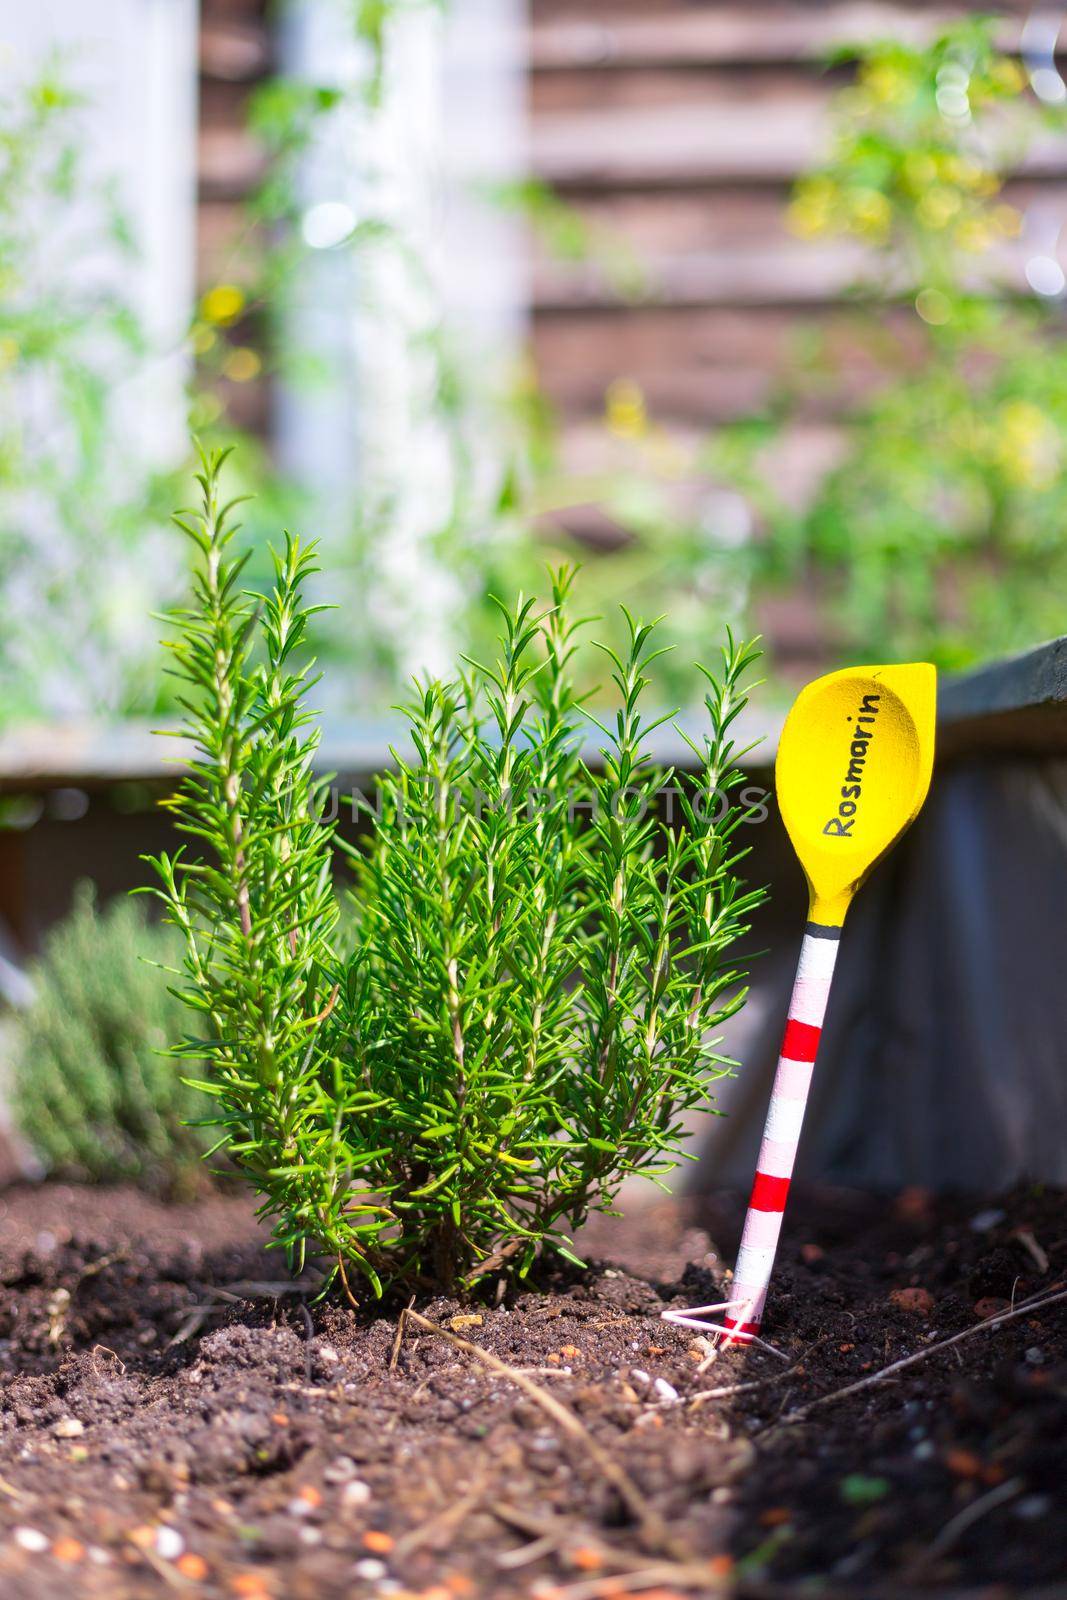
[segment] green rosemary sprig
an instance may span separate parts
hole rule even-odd
[[[236,502],[222,503],[219,480],[227,452],[215,452],[202,460],[200,509],[175,518],[195,547],[194,607],[178,616],[178,636],[168,647],[186,715],[182,731],[195,747],[189,773],[168,803],[179,830],[196,840],[203,854],[193,860],[185,850],[152,860],[170,919],[185,936],[185,981],[180,994],[199,1019],[200,1033],[179,1045],[179,1054],[208,1062],[209,1072],[197,1085],[214,1097],[219,1142],[252,1180],[276,1226],[276,1235],[298,1263],[308,1238],[358,1253],[358,1237],[347,1217],[350,1175],[339,1158],[333,1044],[337,1029],[335,997],[344,976],[331,945],[338,910],[332,884],[333,826],[322,819],[327,787],[313,774],[312,763],[319,736],[304,699],[314,682],[308,667],[293,665],[315,608],[304,605],[301,590],[314,569],[314,555],[290,538],[274,560],[274,589],[259,605],[239,587],[245,557],[232,554]]]

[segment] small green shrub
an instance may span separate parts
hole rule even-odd
[[[465,1288],[490,1273],[526,1270],[542,1247],[569,1254],[568,1232],[592,1210],[608,1208],[627,1173],[663,1174],[678,1162],[682,1112],[706,1103],[710,1083],[729,1069],[712,1031],[744,1002],[743,974],[728,954],[762,895],[740,882],[735,834],[748,813],[734,795],[741,778],[730,730],[745,701],[739,684],[755,653],[727,638],[720,677],[706,672],[708,731],[695,746],[696,776],[661,771],[649,757],[642,697],[654,652],[650,628],[628,619],[629,651],[608,657],[618,708],[593,771],[578,750],[587,723],[570,677],[581,625],[569,617],[570,573],[556,576],[552,606],[539,617],[530,601],[504,612],[498,662],[419,687],[408,712],[411,746],[383,778],[367,845],[355,854],[355,954],[339,954],[333,824],[321,819],[327,791],[311,770],[318,735],[307,709],[308,668],[293,665],[313,611],[300,599],[312,558],[290,538],[276,562],[276,588],[260,609],[241,591],[231,507],[219,502],[220,455],[204,460],[202,509],[179,519],[197,549],[196,600],[171,647],[198,755],[173,804],[178,826],[208,849],[207,859],[179,854],[154,861],[170,916],[186,936],[186,1001],[201,1016],[201,1038],[178,1049],[205,1057],[221,1135],[297,1263],[308,1246],[331,1255],[347,1286],[352,1267],[379,1293],[387,1283]],[[679,826],[672,829],[655,806],[669,789]]]
[[[181,957],[180,942],[171,928],[150,925],[139,905],[121,899],[99,912],[92,884],[79,884],[72,913],[46,937],[42,956],[32,971],[36,997],[17,1021],[13,1066],[13,1101],[17,1124],[48,1168],[72,1177],[97,1182],[130,1181],[154,1192],[180,1196],[204,1186],[207,1174],[200,1160],[209,1142],[203,1129],[189,1123],[210,1108],[203,1096],[185,1086],[166,1053],[183,1024],[185,1011],[160,966],[176,967]]]

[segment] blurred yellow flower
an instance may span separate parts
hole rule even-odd
[[[245,304],[245,295],[238,286],[231,284],[221,284],[214,287],[204,295],[201,304],[201,314],[208,323],[225,324],[232,322],[240,313]]]
[[[1001,57],[992,64],[989,73],[990,80],[1000,92],[1007,94],[1018,94],[1026,87],[1026,76],[1019,63],[1009,57]]]
[[[1031,401],[1016,399],[1004,403],[998,408],[996,417],[995,456],[1006,478],[1014,484],[1035,489],[1049,488],[1060,474],[1060,441],[1054,425],[1042,409]]]
[[[4,370],[15,364],[20,352],[18,341],[10,335],[0,336],[0,370]]]
[[[248,382],[258,376],[262,369],[262,362],[258,353],[249,347],[238,347],[231,352],[224,363],[223,370],[226,377],[238,383]]]
[[[910,152],[905,156],[902,166],[902,176],[905,187],[912,193],[916,195],[922,194],[938,178],[938,168],[933,156],[925,152]]]
[[[1048,420],[1044,412],[1033,402],[1018,398],[1002,403],[998,410],[998,415],[1002,426],[1021,439],[1034,439],[1048,424]]]
[[[875,60],[862,66],[858,80],[874,101],[882,105],[897,104],[907,96],[912,88],[907,75],[891,62]]]
[[[935,160],[938,177],[951,183],[966,185],[967,175],[972,170],[977,170],[973,165],[954,152],[948,151],[939,153]]]
[[[194,324],[191,336],[191,341],[194,352],[199,355],[205,354],[217,343],[217,335],[214,329],[201,322]]]
[[[963,220],[955,229],[955,239],[961,248],[976,252],[986,251],[994,241],[996,233],[990,220],[978,217],[971,217]]]
[[[794,197],[787,210],[786,219],[790,231],[803,238],[815,237],[830,230],[832,222],[835,193],[834,186],[824,179],[813,179],[799,184]]]
[[[975,194],[986,196],[998,192],[1000,181],[994,172],[974,161],[950,152],[943,155],[937,162],[939,175],[947,181]]]
[[[955,217],[961,209],[962,202],[958,192],[944,185],[935,185],[926,191],[919,200],[916,209],[920,221],[927,227],[937,230],[945,228]]]
[[[851,223],[853,230],[868,238],[879,238],[887,235],[892,219],[892,208],[886,196],[878,190],[865,188],[855,191],[851,198]]]
[[[605,417],[610,432],[621,438],[641,438],[648,430],[648,418],[643,392],[636,383],[628,379],[619,379],[612,383],[606,392]]]
[[[786,219],[789,230],[801,238],[813,238],[827,231],[829,224],[829,212],[825,206],[814,204],[805,198],[799,197],[788,206]]]

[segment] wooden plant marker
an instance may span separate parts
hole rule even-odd
[[[937,672],[930,663],[849,668],[817,679],[801,692],[785,721],[776,762],[776,791],[783,820],[809,884],[809,914],[732,1288],[730,1301],[664,1313],[665,1320],[726,1336],[726,1342],[758,1340],[844,919],[854,895],[875,865],[915,819],[928,793],[934,752]],[[710,1313],[721,1313],[721,1322],[704,1322]]]

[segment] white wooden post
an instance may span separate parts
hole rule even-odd
[[[152,360],[114,397],[128,454],[153,464],[171,464],[185,449],[185,355],[182,347],[192,308],[195,278],[197,61],[198,6],[195,0],[39,0],[33,5],[7,6],[3,26],[7,70],[16,81],[29,81],[54,56],[64,77],[87,96],[85,153],[89,172],[99,182],[113,182],[139,250],[135,260],[122,263],[122,294],[139,315],[150,342]]]
[[[452,0],[443,13],[433,6],[415,7],[390,24],[380,104],[361,107],[358,95],[309,157],[305,173],[304,239],[315,248],[289,312],[294,343],[321,357],[330,376],[317,390],[283,391],[279,406],[281,458],[323,505],[317,523],[335,543],[331,600],[347,606],[344,542],[357,500],[382,512],[371,565],[349,581],[370,584],[371,594],[352,592],[351,615],[370,614],[397,652],[401,674],[451,669],[455,645],[453,618],[464,596],[434,538],[445,523],[454,488],[448,438],[433,408],[438,367],[428,343],[440,329],[462,349],[464,367],[483,386],[505,371],[517,352],[524,300],[516,225],[477,193],[480,186],[520,172],[524,97],[520,64],[524,0]],[[284,26],[286,69],[349,91],[365,79],[370,63],[353,36],[350,14],[337,0],[304,0]],[[396,241],[354,251],[335,248],[353,226],[379,218],[395,229]],[[492,443],[468,439],[474,472],[487,472]]]

